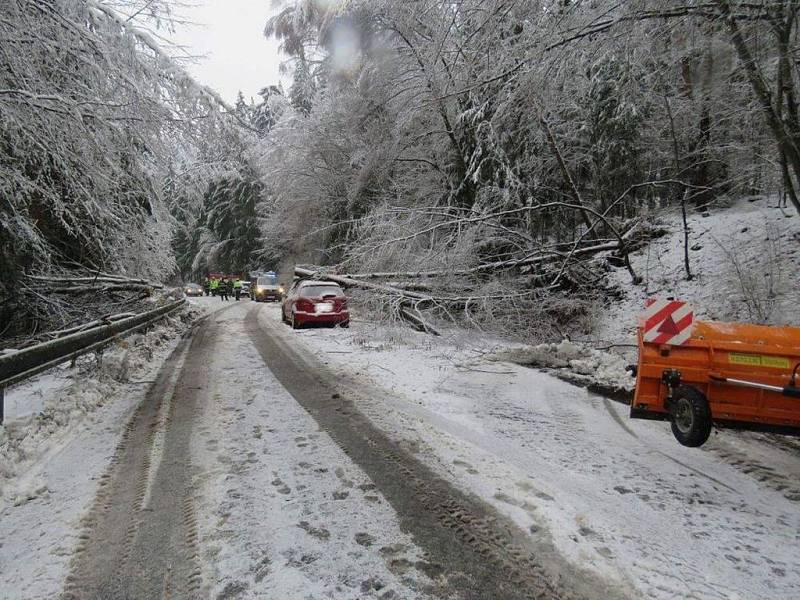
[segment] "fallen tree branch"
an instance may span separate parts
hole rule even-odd
[[[95,327],[109,324],[115,321],[134,316],[136,315],[136,313],[130,312],[120,313],[120,314],[104,316],[96,320],[69,328],[56,331],[48,332],[46,335],[52,338],[60,337]]]
[[[140,279],[129,278],[122,276],[110,275],[106,274],[96,276],[69,277],[38,275],[28,274],[24,277],[35,282],[45,284],[80,284],[94,284],[98,283],[121,284],[132,284],[145,285],[157,289],[163,289],[163,285],[139,278]]]
[[[352,287],[366,289],[415,301],[425,300],[429,301],[434,299],[431,296],[400,288],[357,280],[347,276],[334,275],[320,270],[316,270],[300,267],[295,267],[295,274],[302,278],[317,278],[334,282],[348,288]]]
[[[538,255],[534,256],[482,264],[468,269],[424,271],[392,272],[357,274],[347,274],[347,278],[353,281],[360,281],[364,279],[396,278],[415,278],[471,275],[489,271],[500,270],[524,266],[529,266],[549,261],[563,255],[560,253],[552,252],[545,255]],[[615,241],[577,249],[570,256],[579,256],[595,254],[605,251],[619,250],[619,243]]]
[[[89,292],[101,293],[105,292],[120,291],[130,291],[153,292],[153,287],[148,284],[139,284],[128,283],[124,284],[93,285],[77,286],[49,287],[47,290],[54,293],[77,294]]]
[[[441,335],[437,330],[432,327],[423,319],[418,310],[414,310],[401,306],[398,313],[406,320],[412,324],[416,329],[422,332],[431,334],[435,336],[439,336]]]

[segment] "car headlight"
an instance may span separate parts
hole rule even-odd
[[[261,292],[265,291],[265,288],[262,286],[257,286],[257,292]]]
[[[285,291],[283,287],[279,287],[278,290],[280,294],[281,292],[281,294],[285,292]]]

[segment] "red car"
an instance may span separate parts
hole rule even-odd
[[[284,322],[290,324],[295,329],[307,324],[324,324],[335,326],[348,327],[350,318],[347,306],[347,300],[341,287],[336,283],[320,281],[302,280],[295,283],[286,296],[282,304],[282,318]]]

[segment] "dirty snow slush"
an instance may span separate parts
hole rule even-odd
[[[114,598],[131,597],[152,598],[166,596],[188,597],[200,587],[199,570],[193,561],[196,538],[193,523],[189,445],[193,415],[197,409],[196,395],[191,391],[202,376],[210,348],[208,328],[201,325],[197,335],[183,340],[166,362],[154,384],[128,424],[111,464],[111,471],[103,476],[94,506],[84,521],[85,527],[71,573],[67,578],[65,598]]]

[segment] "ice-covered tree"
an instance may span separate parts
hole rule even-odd
[[[45,2],[3,1],[0,22],[0,266],[0,297],[9,289],[20,290],[19,279],[24,272],[90,268],[159,280],[169,278],[176,269],[171,247],[173,218],[165,184],[181,160],[184,168],[203,171],[205,164],[191,164],[203,144],[213,145],[226,130],[237,128],[226,115],[229,109],[216,94],[195,82],[175,59],[156,42],[155,30],[169,28],[176,15],[172,1],[162,0],[144,3],[131,1],[59,0]],[[2,297],[3,321],[12,313],[37,310],[41,299],[34,295],[15,302]],[[189,179],[173,179],[169,195],[180,195],[176,188]]]

